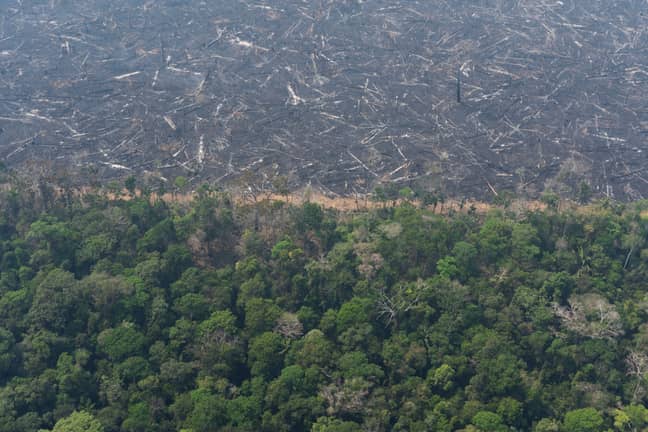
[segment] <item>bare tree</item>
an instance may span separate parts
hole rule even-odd
[[[622,243],[623,247],[627,248],[628,252],[625,259],[623,268],[627,269],[633,254],[636,250],[640,250],[645,241],[641,233],[640,226],[634,221],[630,223],[630,229],[629,233],[622,237]]]
[[[289,339],[297,339],[303,335],[303,326],[296,314],[290,313],[283,313],[278,319],[275,327],[275,331],[285,337]]]
[[[359,242],[354,245],[354,251],[360,260],[361,262],[357,268],[359,273],[363,275],[366,279],[371,280],[384,265],[384,260],[381,254],[374,251],[375,246],[373,243],[365,242]]]
[[[371,384],[367,381],[359,377],[355,377],[347,380],[339,380],[321,388],[320,392],[320,396],[327,402],[328,406],[327,411],[330,416],[338,413],[359,413],[363,411],[367,404],[367,397],[370,392],[370,388]]]
[[[379,315],[387,318],[387,325],[393,324],[397,327],[399,315],[407,312],[419,304],[421,293],[425,288],[425,282],[419,279],[413,287],[412,284],[404,285],[400,285],[389,293],[382,288],[377,302]]]
[[[645,353],[632,350],[628,355],[625,360],[627,368],[627,375],[635,377],[636,381],[633,393],[633,397],[632,399],[635,403],[642,399],[646,392],[645,383],[646,385],[646,379],[648,372],[648,357]]]
[[[572,296],[569,300],[569,306],[561,306],[555,302],[552,306],[554,313],[561,321],[564,327],[582,336],[600,339],[614,339],[624,333],[620,316],[614,305],[609,303],[603,296],[593,293]]]

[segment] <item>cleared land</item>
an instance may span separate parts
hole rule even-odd
[[[183,175],[197,182],[236,183],[244,172],[254,172],[258,182],[270,182],[278,175],[286,175],[293,190],[308,184],[329,194],[353,195],[371,190],[377,183],[418,184],[449,195],[481,198],[504,189],[532,197],[549,188],[570,196],[584,179],[597,193],[623,199],[648,197],[648,5],[644,0],[598,1],[501,0],[497,1],[287,1],[134,1],[76,0],[26,1],[8,0],[0,3],[0,161],[31,173],[71,172],[106,179],[136,174],[161,181]]]

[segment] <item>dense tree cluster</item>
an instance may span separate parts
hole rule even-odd
[[[130,193],[129,199],[22,192],[6,187],[0,201],[0,431],[294,431],[566,431],[643,430],[648,427],[648,303],[647,202],[623,206],[607,202],[580,208],[513,213],[502,207],[483,215],[472,211],[441,215],[407,202],[365,212],[339,213],[309,203],[291,206],[280,202],[234,203],[227,195],[201,188],[191,204],[170,204]]]

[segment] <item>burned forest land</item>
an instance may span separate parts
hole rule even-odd
[[[286,175],[291,189],[309,184],[328,193],[346,195],[371,191],[377,184],[413,185],[454,196],[483,198],[501,190],[534,197],[548,189],[569,196],[585,181],[594,193],[625,200],[648,197],[648,3],[643,0],[610,1],[488,0],[419,1],[407,0],[201,1],[7,0],[0,2],[0,162],[28,174],[64,172],[81,182],[139,176],[163,182],[181,175],[195,182],[234,184],[251,171],[261,183]]]

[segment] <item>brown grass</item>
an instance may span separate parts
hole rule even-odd
[[[332,196],[317,190],[308,189],[295,191],[287,195],[269,193],[257,196],[256,202],[279,201],[291,204],[300,205],[306,202],[314,203],[328,209],[333,209],[343,212],[363,211],[402,204],[402,200],[383,202],[373,201],[370,195],[344,196],[340,195]],[[498,207],[481,201],[465,200],[461,206],[461,200],[450,199],[445,201],[443,205],[438,204],[434,212],[440,214],[446,214],[453,211],[461,211],[466,212],[473,207],[477,213],[484,214]],[[544,210],[547,206],[540,201],[532,200],[515,200],[510,207],[516,214],[531,210]],[[190,203],[196,196],[192,193],[181,193],[175,194],[167,193],[161,196],[155,194],[151,195],[152,199],[161,199],[166,202]],[[250,196],[233,190],[231,194],[237,203],[252,203],[256,201]],[[419,201],[414,200],[410,202],[417,207],[422,206]],[[428,206],[429,210],[433,210],[432,206]],[[124,195],[118,197],[124,199]]]
[[[229,191],[235,202],[242,204],[249,204],[256,202],[279,201],[297,205],[307,202],[315,203],[325,208],[337,210],[343,212],[352,212],[389,207],[402,204],[402,200],[382,202],[373,201],[370,195],[347,196],[326,194],[321,191],[308,188],[295,191],[287,195],[271,193],[258,194],[255,199],[250,195],[235,190]],[[464,200],[462,205],[462,201],[455,199],[448,199],[442,204],[438,204],[434,210],[432,206],[427,207],[439,214],[446,214],[450,212],[466,212],[473,207],[478,214],[484,214],[497,207],[485,202],[473,200]],[[192,193],[167,193],[160,195],[152,192],[150,196],[152,201],[161,200],[168,203],[190,204],[195,198],[196,194]],[[527,211],[542,210],[546,209],[546,205],[540,201],[519,199],[512,202],[509,208],[515,213],[521,214]],[[104,196],[111,200],[130,200],[133,196],[124,188],[120,193],[105,192]],[[97,188],[87,186],[74,189],[74,195],[80,197],[98,192]],[[9,184],[0,184],[0,190],[10,190]],[[63,195],[63,188],[55,188],[55,193],[59,196]],[[420,201],[414,200],[410,202],[415,206],[421,207]],[[137,190],[134,195],[141,196],[141,191]]]

